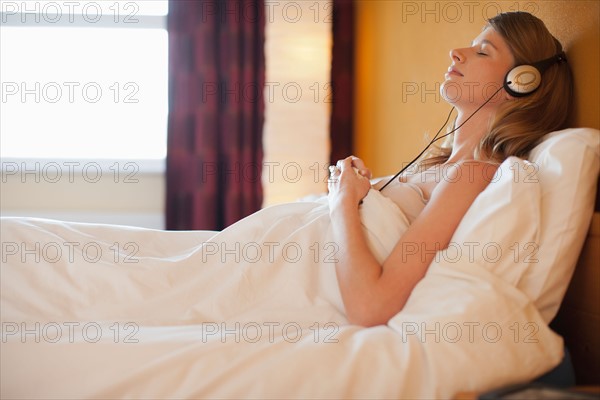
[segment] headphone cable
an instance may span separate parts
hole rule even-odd
[[[449,132],[443,135],[438,137],[439,134],[444,127],[448,122],[452,113],[455,108],[454,105],[451,109],[445,121],[433,138],[425,148],[409,163],[404,167],[397,173],[383,186],[378,190],[381,191],[386,187],[400,175],[423,155],[429,148],[435,142],[439,140],[448,136],[456,131],[461,127],[468,121],[495,96],[499,92],[503,89],[503,85],[500,88],[496,90],[492,96],[491,96],[481,105],[466,119],[458,126],[453,129]],[[508,85],[512,82],[507,82]]]

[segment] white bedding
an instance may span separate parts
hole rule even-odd
[[[1,314],[2,325],[1,398],[447,398],[462,390],[484,390],[533,379],[560,363],[563,350],[561,338],[549,330],[528,297],[488,269],[470,261],[433,263],[425,279],[417,286],[404,310],[386,325],[367,329],[347,324],[337,285],[333,260],[339,246],[331,240],[327,203],[307,202],[273,206],[257,213],[220,232],[175,232],[30,219],[2,219]],[[371,248],[382,260],[406,227],[405,218],[394,204],[373,190],[365,200],[361,212]]]

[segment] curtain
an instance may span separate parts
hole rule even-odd
[[[220,230],[261,208],[263,195],[261,181],[263,151],[262,144],[262,131],[264,119],[263,91],[265,76],[264,41],[265,25],[264,0],[171,0],[169,4],[168,29],[169,35],[169,105],[166,184],[166,229],[179,230]]]
[[[354,66],[354,16],[355,10],[354,1],[348,0],[333,0],[332,41],[333,41],[331,74],[332,90],[332,102],[330,128],[331,149],[330,162],[334,163],[338,160],[353,154],[353,88]]]

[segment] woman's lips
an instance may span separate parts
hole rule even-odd
[[[448,70],[447,75],[452,75],[461,76],[462,78],[463,74],[462,73],[453,67],[449,67]]]

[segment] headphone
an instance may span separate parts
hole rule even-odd
[[[541,85],[541,76],[546,69],[555,63],[566,62],[566,56],[564,52],[562,52],[551,57],[531,64],[519,65],[510,70],[505,77],[503,87],[507,93],[514,97],[522,97],[532,93]]]

